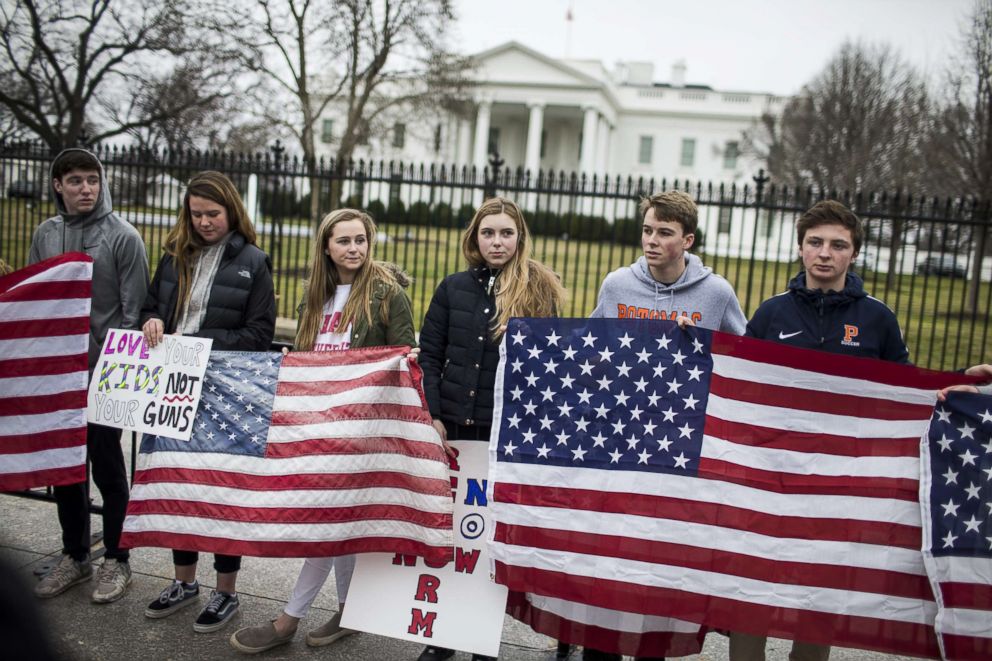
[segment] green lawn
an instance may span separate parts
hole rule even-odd
[[[882,273],[867,273],[866,289],[895,309],[915,363],[931,368],[954,369],[990,360],[985,348],[989,340],[988,308],[992,295],[988,282],[980,287],[983,314],[973,320],[963,312],[966,282],[942,277],[907,275],[897,276],[895,287],[887,291]],[[378,246],[376,258],[396,262],[415,278],[409,291],[418,328],[435,287],[444,276],[463,268],[459,230],[437,227],[382,224],[381,228],[388,238]],[[564,312],[570,316],[587,316],[594,307],[599,284],[608,272],[634,261],[640,253],[639,246],[535,236],[531,255],[555,269],[561,275],[569,296]],[[733,283],[747,315],[752,314],[763,299],[783,291],[788,280],[797,271],[797,264],[701,255],[704,262]],[[273,259],[279,316],[294,316],[297,303],[302,299],[304,270],[309,255],[310,239],[271,231],[260,237],[260,245]],[[53,211],[47,202],[28,210],[21,201],[0,200],[0,255],[17,267],[25,265],[31,234],[37,223]],[[167,228],[139,225],[147,246],[152,270],[157,266]],[[303,224],[301,220],[283,223],[286,228]]]

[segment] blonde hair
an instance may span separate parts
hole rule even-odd
[[[359,219],[364,227],[368,244],[366,259],[356,274],[351,291],[335,330],[346,328],[358,318],[370,325],[372,320],[371,302],[373,287],[380,282],[391,288],[400,288],[394,273],[385,265],[373,259],[377,236],[377,226],[368,214],[358,210],[345,208],[328,213],[322,220],[317,231],[308,268],[304,304],[295,341],[295,349],[305,351],[312,350],[320,330],[325,302],[334,296],[337,286],[341,283],[337,268],[325,251],[335,226],[342,222]],[[381,317],[388,324],[388,295],[382,300]]]
[[[486,217],[504,213],[514,221],[518,235],[516,252],[502,268],[496,282],[496,307],[492,322],[492,337],[499,340],[500,335],[499,328],[506,326],[511,317],[548,317],[560,314],[567,294],[557,274],[530,256],[530,240],[529,231],[522,212],[512,200],[496,196],[484,202],[478,209],[462,237],[462,252],[470,266],[485,266],[486,262],[479,249],[478,234],[481,223]]]
[[[226,175],[216,171],[204,171],[192,177],[188,183],[178,220],[167,236],[164,247],[165,252],[173,257],[174,265],[178,278],[178,292],[173,321],[177,323],[189,295],[192,282],[193,260],[206,245],[200,236],[193,228],[189,201],[192,196],[204,198],[221,205],[225,208],[230,230],[241,234],[249,244],[256,245],[256,234],[248,213],[234,184]]]

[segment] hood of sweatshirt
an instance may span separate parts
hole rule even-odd
[[[112,213],[112,205],[108,181],[102,163],[96,158],[99,167],[101,185],[97,200],[92,210],[84,214],[69,214],[66,208],[63,197],[54,189],[54,177],[50,168],[49,184],[51,188],[51,193],[58,213],[68,227],[75,229],[84,229],[91,226],[101,219]],[[87,150],[79,148],[71,148],[61,151],[53,161],[52,166],[66,154],[72,152],[81,152],[97,158]]]
[[[655,302],[654,306],[656,310],[675,306],[671,305],[678,293],[691,287],[711,276],[713,270],[703,265],[699,257],[690,253],[685,253],[686,268],[676,282],[667,285],[656,280],[651,273],[645,257],[641,256],[630,268],[635,279],[643,288],[645,293],[653,295]]]

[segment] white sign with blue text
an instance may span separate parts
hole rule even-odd
[[[341,623],[344,627],[415,642],[494,657],[498,655],[508,589],[493,582],[489,574],[490,563],[486,543],[492,523],[487,502],[488,443],[477,441],[448,441],[458,454],[451,462],[452,492],[454,500],[453,520],[455,549],[453,559],[443,564],[426,562],[420,557],[385,554],[362,554],[358,556]]]

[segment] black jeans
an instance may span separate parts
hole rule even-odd
[[[241,566],[241,556],[234,556],[219,554],[214,554],[214,569],[219,573],[229,573],[239,571]],[[175,566],[189,566],[198,563],[198,553],[194,551],[172,550],[173,559]]]
[[[127,561],[129,557],[129,551],[118,548],[129,496],[129,490],[125,462],[120,442],[121,430],[96,424],[87,424],[87,447],[88,461],[94,482],[101,494],[103,502],[103,530],[106,558]],[[89,480],[75,484],[55,487],[54,492],[57,504],[58,517],[62,530],[63,552],[80,561],[88,556],[90,548]]]
[[[490,437],[491,428],[489,425],[483,426],[479,425],[467,426],[455,424],[445,421],[444,424],[446,429],[448,440],[476,440],[489,442]]]

